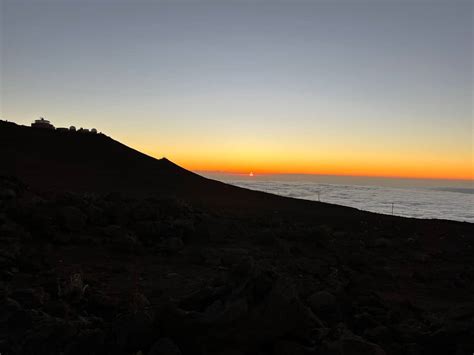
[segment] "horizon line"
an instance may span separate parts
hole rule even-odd
[[[138,147],[133,147],[127,142],[123,142],[112,137],[110,137],[118,142],[149,156],[158,159],[165,158],[182,167],[188,170],[199,174],[204,173],[234,175],[252,177],[275,175],[298,176],[314,176],[337,177],[370,178],[368,179],[392,179],[415,180],[431,180],[460,181],[474,183],[474,177],[444,177],[422,176],[392,175],[378,175],[356,174],[351,174],[337,173],[333,174],[327,173],[309,172],[284,172],[280,171],[260,172],[254,170],[250,170],[245,172],[241,171],[233,171],[206,169],[198,169],[188,168],[183,164],[178,163],[171,159],[169,159],[164,156],[159,158],[154,154]],[[30,126],[3,118],[0,118],[0,122],[8,123],[28,128],[32,127]],[[251,172],[254,176],[248,176]]]
[[[333,177],[348,177],[359,178],[382,179],[394,179],[417,180],[437,180],[458,181],[462,181],[474,183],[474,178],[459,178],[437,177],[419,177],[408,176],[386,175],[343,174],[335,174],[313,173],[291,172],[264,172],[260,173],[255,171],[243,172],[216,170],[194,169],[193,172],[198,173],[206,173],[217,174],[234,175],[252,177],[276,175],[295,176],[310,176]],[[253,176],[248,175],[252,172]]]

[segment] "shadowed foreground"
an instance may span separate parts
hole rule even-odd
[[[474,348],[474,319],[473,224],[446,221],[410,219],[379,215],[328,204],[285,198],[238,188],[203,178],[179,167],[165,159],[157,160],[133,150],[107,137],[37,130],[0,122],[0,257],[1,270],[0,350],[3,354],[239,354],[471,354]]]

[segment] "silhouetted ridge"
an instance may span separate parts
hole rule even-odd
[[[174,193],[183,189],[187,190],[197,184],[208,183],[207,180],[174,164],[167,159],[156,159],[124,145],[102,134],[94,135],[82,134],[74,132],[64,132],[36,129],[5,122],[0,122],[0,147],[2,158],[0,174],[18,176],[31,186],[46,189],[61,189],[104,192],[111,191],[145,191],[165,193]]]
[[[352,208],[284,197],[241,188],[205,178],[180,167],[166,158],[156,159],[124,145],[103,134],[88,134],[76,132],[65,132],[32,128],[0,121],[0,152],[2,159],[0,166],[0,175],[15,176],[35,189],[58,191],[94,192],[101,193],[117,192],[139,196],[173,196],[203,205],[225,208],[250,214],[263,212],[292,214],[296,217],[305,214],[317,215],[317,217],[358,219],[362,215],[372,215]]]
[[[9,175],[17,177],[34,188],[46,190],[64,190],[101,193],[116,192],[144,195],[169,195],[206,202],[220,200],[227,204],[239,204],[239,200],[245,204],[254,199],[260,200],[264,196],[270,195],[243,189],[205,178],[180,167],[166,158],[156,159],[129,147],[102,134],[83,134],[76,132],[62,132],[32,128],[2,121],[0,121],[0,150],[2,158],[0,169],[0,175]]]

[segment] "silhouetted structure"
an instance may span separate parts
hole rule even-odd
[[[46,120],[42,117],[39,118],[41,119],[35,120],[36,121],[31,124],[31,127],[35,128],[48,129],[54,130],[56,128],[49,122],[51,121]]]
[[[74,126],[70,126],[69,130],[72,131],[76,132],[74,131],[76,131],[76,127]]]

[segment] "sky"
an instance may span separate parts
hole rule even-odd
[[[28,125],[41,115],[57,126],[94,127],[117,140],[157,158],[165,157],[190,170],[232,172],[322,174],[462,179],[474,179],[473,115],[473,2],[452,0],[308,1],[243,1],[0,0],[0,118]]]

